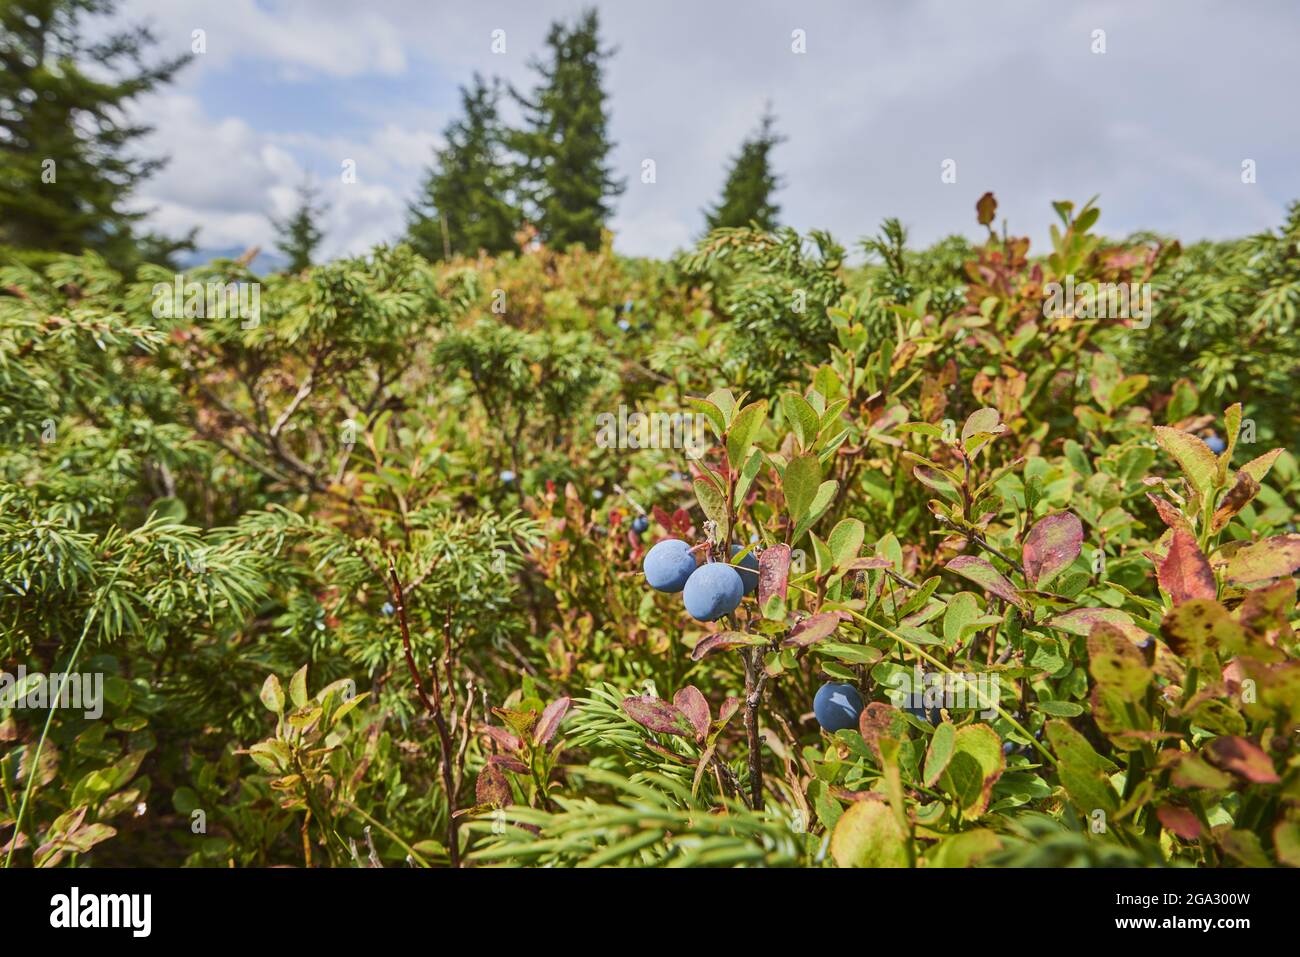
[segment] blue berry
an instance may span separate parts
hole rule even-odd
[[[1222,454],[1226,448],[1226,444],[1224,439],[1213,433],[1203,440],[1212,453],[1216,455]]]
[[[857,728],[863,707],[863,701],[858,691],[850,684],[844,683],[826,682],[815,694],[813,706],[816,718],[820,726],[825,730],[832,733],[839,730]]]
[[[733,564],[736,568],[742,580],[745,595],[749,595],[756,589],[759,578],[759,561],[751,549],[737,565]],[[733,559],[742,550],[740,545],[731,545],[731,554]]]
[[[696,569],[695,556],[691,553],[689,544],[679,539],[666,539],[657,543],[647,552],[643,561],[643,571],[649,585],[657,590],[672,593],[681,592]]]
[[[507,484],[513,482],[516,477],[516,473],[512,470],[506,469],[499,472],[499,480],[503,483]]]
[[[647,531],[649,527],[649,521],[647,517],[643,515],[637,515],[632,522],[632,530],[638,534],[641,534]]]
[[[719,562],[711,562],[700,566],[690,577],[685,586],[683,596],[686,609],[698,621],[714,621],[735,610],[743,596],[744,587],[739,574],[732,566]]]
[[[394,613],[395,609],[391,602],[385,602],[381,609],[383,615],[390,616]]]

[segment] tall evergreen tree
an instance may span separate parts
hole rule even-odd
[[[146,65],[145,52],[155,41],[146,27],[119,30],[92,42],[86,36],[88,19],[113,14],[117,0],[5,0],[0,3],[0,243],[22,251],[79,252],[87,248],[99,251],[115,266],[127,268],[142,258],[159,258],[192,245],[192,236],[179,242],[152,235],[137,235],[136,224],[146,213],[126,206],[132,191],[166,161],[139,157],[134,146],[152,128],[128,122],[123,111],[132,100],[167,82],[189,58],[184,56]]]
[[[772,201],[772,195],[782,184],[772,169],[771,156],[772,149],[785,139],[774,131],[775,119],[769,110],[764,112],[758,132],[742,142],[741,151],[734,161],[724,186],[721,198],[715,206],[704,211],[708,231],[722,227],[745,227],[753,223],[767,232],[776,228],[780,207]]]
[[[526,126],[513,137],[515,147],[524,158],[524,176],[531,212],[543,241],[560,248],[576,243],[592,248],[599,246],[601,230],[612,212],[610,201],[624,190],[626,182],[614,178],[607,159],[612,148],[607,129],[606,94],[602,88],[602,64],[614,51],[600,49],[598,16],[594,8],[584,12],[573,27],[553,22],[546,40],[551,60],[532,64],[542,78],[530,98],[511,90],[525,112]]]
[[[282,220],[271,218],[277,233],[276,247],[287,257],[286,271],[294,273],[300,272],[313,264],[313,256],[323,237],[318,221],[327,212],[328,206],[317,202],[319,192],[308,181],[298,188],[298,204],[290,216]]]
[[[444,130],[445,146],[436,153],[434,164],[429,169],[417,201],[410,206],[408,242],[427,259],[443,259],[455,254],[472,255],[482,250],[495,254],[511,250],[521,217],[512,202],[513,170],[505,155],[505,134],[498,115],[500,88],[495,78],[490,86],[476,73],[472,88],[460,88],[463,114]]]

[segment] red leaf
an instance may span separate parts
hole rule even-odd
[[[1156,808],[1157,817],[1165,828],[1183,839],[1190,841],[1195,841],[1199,839],[1201,834],[1201,823],[1194,813],[1185,808],[1167,805]]]
[[[529,769],[525,763],[517,758],[508,755],[494,754],[487,758],[486,764],[501,768],[516,773],[527,773]]]
[[[1247,739],[1239,736],[1222,736],[1214,739],[1207,744],[1205,749],[1210,761],[1222,769],[1233,773],[1254,783],[1276,783],[1280,781],[1270,758],[1264,751]]]
[[[1170,529],[1179,529],[1190,532],[1192,527],[1186,516],[1171,503],[1162,497],[1148,492],[1147,497],[1153,504],[1159,516]]]
[[[627,697],[621,703],[621,707],[632,720],[651,731],[668,734],[685,736],[691,728],[689,720],[678,708],[658,698],[649,695],[640,697]]]
[[[739,710],[740,704],[740,699],[733,696],[728,696],[720,707],[719,720],[720,724],[726,724],[735,713]]]
[[[561,697],[547,706],[534,730],[534,743],[544,745],[552,738],[558,729],[571,704],[571,699],[567,697]]]
[[[498,744],[509,751],[519,751],[522,746],[521,740],[515,735],[502,727],[489,725],[482,725],[481,730],[487,734]]]
[[[674,696],[673,703],[676,708],[686,716],[694,729],[697,741],[702,741],[707,734],[709,729],[711,718],[709,705],[703,694],[694,685],[688,685],[677,692]]]
[[[1047,516],[1034,525],[1028,534],[1023,549],[1023,563],[1028,580],[1034,583],[1035,587],[1073,562],[1080,555],[1084,532],[1080,520],[1070,512],[1059,512]]]
[[[1159,586],[1170,595],[1175,605],[1197,598],[1213,600],[1216,595],[1215,579],[1209,564],[1192,535],[1180,528],[1173,532],[1173,540],[1168,553],[1157,569]]]
[[[789,545],[778,544],[763,550],[758,557],[759,565],[759,580],[757,590],[757,599],[759,608],[764,607],[770,596],[775,594],[786,597],[791,551]]]
[[[811,616],[795,625],[786,639],[780,644],[784,648],[802,648],[807,647],[828,637],[834,633],[840,621],[847,616],[840,612],[826,612]]]

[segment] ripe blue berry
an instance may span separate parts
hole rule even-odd
[[[1227,448],[1224,439],[1213,433],[1203,440],[1212,453],[1219,455]]]
[[[734,563],[735,556],[742,550],[740,545],[731,545],[731,552],[734,566],[740,575],[744,588],[744,594],[749,595],[756,589],[759,578],[759,562],[752,549],[738,564]]]
[[[512,470],[507,469],[501,471],[499,474],[499,479],[502,483],[507,484],[513,482],[516,477],[516,473]]]
[[[813,705],[816,718],[820,726],[825,730],[832,733],[839,730],[857,728],[863,707],[862,699],[858,691],[851,684],[828,682],[816,691]]]
[[[649,585],[657,590],[674,593],[682,590],[696,568],[695,556],[691,553],[689,544],[679,539],[666,539],[657,543],[647,552],[643,561],[643,571]]]
[[[633,531],[639,534],[643,533],[649,529],[649,521],[647,517],[643,515],[639,515],[632,521],[632,527]]]
[[[743,596],[744,587],[736,568],[720,562],[711,562],[700,566],[690,577],[685,586],[683,596],[686,609],[698,621],[713,621],[735,610]]]

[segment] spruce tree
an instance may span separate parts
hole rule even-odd
[[[599,246],[601,231],[612,212],[610,201],[622,192],[626,183],[613,177],[607,158],[613,146],[607,135],[606,94],[602,88],[602,64],[614,51],[600,49],[598,15],[593,8],[584,12],[573,27],[553,22],[546,41],[550,54],[549,62],[536,62],[532,65],[542,78],[530,98],[511,90],[525,112],[526,126],[513,137],[516,149],[524,156],[524,177],[533,215],[542,240],[561,249],[575,243],[590,249]]]
[[[89,19],[113,14],[116,0],[8,0],[0,5],[0,243],[24,252],[78,253],[88,248],[102,253],[115,267],[128,268],[145,255],[159,260],[182,248],[192,248],[192,238],[179,242],[152,235],[137,235],[136,224],[146,213],[126,206],[132,191],[166,161],[139,157],[135,143],[152,128],[129,122],[123,112],[132,100],[166,83],[189,58],[184,56],[147,65],[144,54],[155,41],[146,27],[125,29],[91,41]]]
[[[475,255],[480,249],[495,255],[512,249],[521,217],[510,201],[513,188],[512,169],[505,155],[504,132],[498,116],[499,84],[495,79],[490,86],[476,73],[472,88],[461,87],[462,117],[453,121],[444,131],[445,146],[436,153],[434,164],[429,169],[417,201],[410,206],[408,240],[421,255],[430,260],[443,259],[453,255]]]
[[[771,150],[785,139],[774,131],[775,119],[769,110],[764,113],[758,132],[744,141],[728,175],[721,198],[715,206],[705,211],[707,231],[723,227],[745,227],[755,224],[761,229],[769,232],[776,228],[780,208],[772,201],[772,194],[782,186],[771,165]]]
[[[298,205],[290,216],[283,220],[271,219],[278,235],[276,246],[287,258],[286,272],[297,273],[313,265],[313,256],[323,236],[318,223],[329,207],[317,203],[318,191],[309,183],[305,183],[298,188]]]

